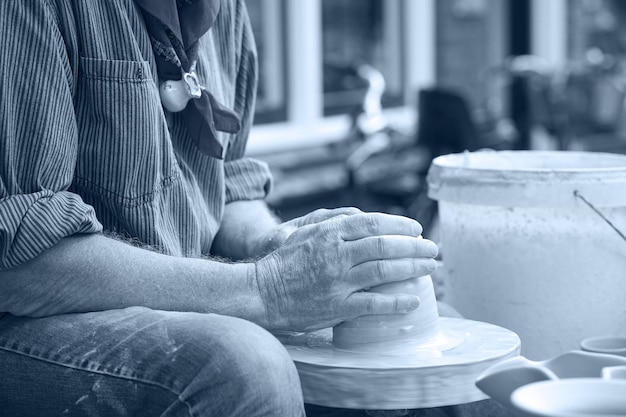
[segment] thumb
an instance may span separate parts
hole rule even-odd
[[[297,228],[296,226],[289,222],[287,222],[277,226],[270,234],[265,236],[261,238],[260,248],[262,248],[258,251],[262,254],[266,254],[271,252],[275,250],[282,245]]]

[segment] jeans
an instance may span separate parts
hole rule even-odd
[[[278,341],[266,331],[248,321],[217,315],[158,311],[137,307],[120,310],[80,314],[71,314],[35,319],[5,315],[0,318],[0,416],[217,416],[304,416],[303,400],[298,375],[289,355]]]

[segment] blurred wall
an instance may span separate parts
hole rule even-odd
[[[504,58],[508,53],[508,26],[507,21],[508,1],[496,0],[436,0],[436,64],[437,82],[440,86],[458,89],[470,100],[471,104],[477,105],[487,99],[488,90],[486,86],[487,82],[485,71],[501,63]]]

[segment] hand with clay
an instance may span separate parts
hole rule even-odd
[[[411,295],[394,295],[362,292],[370,287],[429,274],[436,269],[437,246],[433,242],[421,238],[422,228],[420,224],[408,218],[377,213],[359,213],[335,216],[298,227],[277,249],[256,262],[257,282],[265,306],[267,323],[263,326],[272,330],[288,330],[297,331],[312,330],[335,325],[340,322],[368,314],[391,314],[411,311],[418,307],[420,299]]]

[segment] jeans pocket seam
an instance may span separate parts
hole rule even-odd
[[[19,350],[20,349],[0,345],[0,351],[3,351],[27,357],[54,365],[62,367],[101,375],[145,384],[164,389],[179,398],[182,392],[178,392],[174,388],[158,382],[139,376],[130,376],[112,373],[112,372],[99,369],[91,369],[71,363],[67,363],[43,356],[41,356]],[[94,361],[90,363],[96,364]]]

